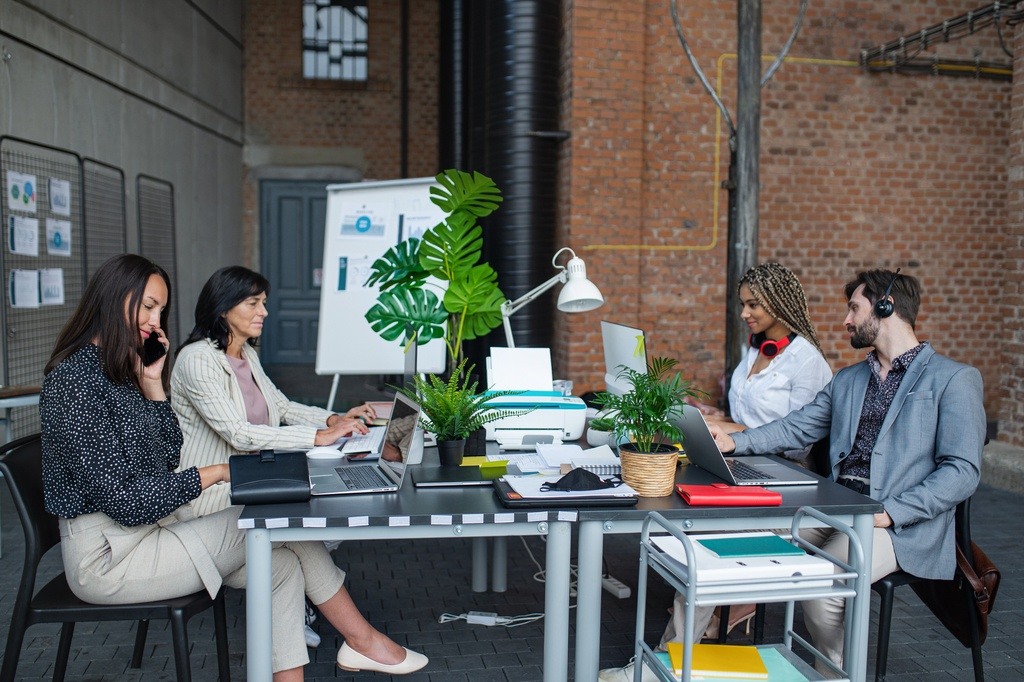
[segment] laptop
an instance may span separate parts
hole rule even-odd
[[[799,470],[764,456],[724,457],[713,438],[702,413],[697,408],[686,405],[677,424],[684,437],[683,444],[689,462],[715,475],[731,485],[752,486],[779,486],[816,485],[821,479],[810,473]]]
[[[414,486],[418,488],[480,486],[491,486],[494,479],[503,474],[505,469],[501,468],[502,473],[487,477],[478,466],[463,466],[455,467],[440,466],[436,467],[419,467],[411,473]]]
[[[309,479],[312,496],[391,492],[399,490],[405,478],[410,451],[420,412],[420,405],[403,395],[396,394],[384,437],[384,445],[378,459],[369,463],[357,457],[347,457],[341,460],[309,460]]]
[[[647,358],[645,344],[645,335],[643,330],[607,321],[601,321],[601,329],[606,373],[605,377],[606,389],[609,393],[620,395],[632,392],[632,387],[626,379],[618,377],[624,366],[641,373],[647,373]]]

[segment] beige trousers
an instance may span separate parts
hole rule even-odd
[[[241,507],[233,507],[196,519],[184,506],[177,516],[168,517],[155,524],[125,528],[101,512],[60,520],[62,556],[69,585],[76,595],[85,602],[107,604],[151,601],[186,595],[204,589],[216,591],[221,578],[225,586],[245,588],[245,534],[236,526]],[[315,604],[321,604],[336,594],[343,584],[345,574],[334,563],[322,542],[288,542],[274,545],[272,553],[273,668],[275,672],[302,666],[309,662],[304,637],[304,593]]]

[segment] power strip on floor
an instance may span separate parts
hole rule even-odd
[[[631,593],[631,589],[626,585],[615,578],[610,576],[602,577],[602,583],[603,589],[619,599],[624,599],[630,597]]]

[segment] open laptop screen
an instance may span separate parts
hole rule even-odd
[[[631,391],[631,386],[626,379],[618,377],[624,366],[641,373],[647,373],[647,361],[644,332],[640,329],[602,320],[601,325],[606,372],[605,376],[606,390],[615,395],[622,395]]]

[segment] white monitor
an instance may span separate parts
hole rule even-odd
[[[647,370],[647,359],[644,333],[642,330],[602,320],[601,325],[606,372],[605,376],[606,390],[614,395],[622,395],[631,392],[631,386],[627,380],[618,376],[624,366],[645,374]]]

